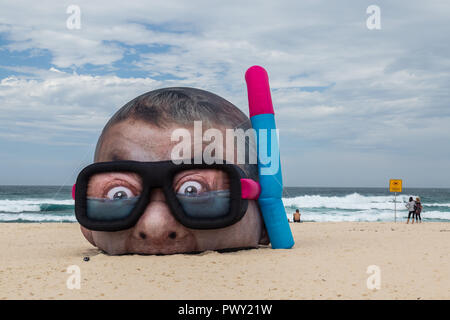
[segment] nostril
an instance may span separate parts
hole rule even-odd
[[[175,239],[177,235],[176,232],[172,232],[169,234],[169,238],[174,239]]]
[[[144,232],[140,232],[139,234],[140,238],[144,239],[145,240],[147,236],[146,235]]]

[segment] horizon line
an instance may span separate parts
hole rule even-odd
[[[283,186],[283,188],[343,188],[370,188],[389,189],[389,186]],[[72,185],[45,184],[6,184],[4,185],[0,184],[0,187],[68,187],[72,188]],[[406,187],[402,189],[450,189],[450,186],[445,187],[439,186],[441,187],[428,187],[430,186],[424,187],[413,186],[411,187]],[[401,193],[403,192],[399,192],[397,193]]]

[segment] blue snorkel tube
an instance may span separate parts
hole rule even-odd
[[[252,66],[246,72],[245,77],[247,86],[250,116],[252,126],[256,133],[257,156],[259,176],[259,181],[261,188],[261,192],[258,201],[263,217],[270,241],[273,249],[289,249],[294,245],[294,241],[282,200],[282,194],[283,188],[282,179],[281,164],[279,154],[278,138],[267,72],[261,66]]]

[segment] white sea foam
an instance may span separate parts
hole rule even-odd
[[[357,193],[341,196],[342,197],[334,196],[308,195],[282,199],[287,213],[288,218],[292,220],[292,215],[295,209],[299,208],[302,215],[302,219],[306,221],[390,221],[394,220],[394,196],[364,196]],[[433,210],[428,212],[427,207],[450,207],[448,203],[422,203],[424,208],[422,214],[423,219],[443,220],[450,221],[450,212]],[[406,219],[408,215],[405,205],[410,196],[400,196],[397,197],[396,210],[397,208],[397,219]]]
[[[445,207],[449,207],[450,209],[450,203],[425,203],[422,205],[427,206],[432,206]]]
[[[43,199],[22,199],[20,200],[0,200],[0,212],[7,213],[33,212],[37,212],[41,211],[41,205],[47,204],[56,205],[74,205],[74,200],[65,200]]]
[[[320,213],[314,212],[302,211],[302,220],[307,221],[323,222],[354,221],[394,221],[394,210],[390,211],[377,212],[369,211],[361,211],[353,212],[346,214],[342,214],[342,212],[334,212],[332,211]],[[425,220],[429,219],[450,221],[450,213],[446,212],[434,211],[430,211],[428,212],[424,212],[420,217]],[[405,212],[397,212],[397,220],[403,220],[407,219],[408,214]],[[294,216],[288,211],[287,217],[292,221]]]
[[[394,208],[394,196],[364,196],[357,193],[353,193],[342,197],[333,196],[331,197],[316,195],[311,195],[299,196],[291,198],[283,198],[283,202],[286,207],[309,208],[345,209],[358,210],[366,210],[373,209],[386,210]],[[408,196],[397,196],[397,210],[406,210],[404,204],[408,201]]]
[[[0,213],[0,221],[16,221],[39,222],[75,222],[76,220],[75,216],[73,215],[62,216],[58,215],[46,214],[24,213],[17,214],[11,213]]]

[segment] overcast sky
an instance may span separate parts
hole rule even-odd
[[[280,137],[284,181],[286,186],[322,186],[387,187],[389,178],[402,178],[406,187],[450,187],[450,1],[244,1],[179,1],[15,1],[0,4],[0,184],[72,184],[81,168],[92,162],[95,145],[102,127],[115,111],[137,95],[158,88],[170,86],[190,86],[212,91],[230,101],[248,114],[248,108],[244,75],[248,67],[258,64],[268,69]],[[366,25],[368,5],[377,4],[381,10],[381,29],[369,30]],[[81,29],[67,29],[67,6],[77,4],[81,10]]]

